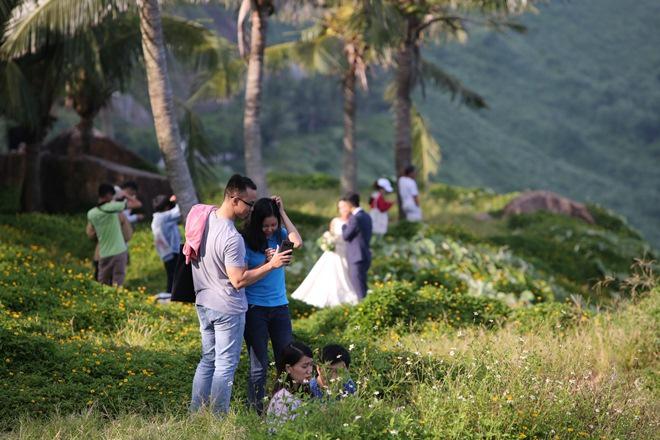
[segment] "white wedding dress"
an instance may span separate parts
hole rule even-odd
[[[358,297],[349,280],[346,256],[346,245],[342,237],[342,226],[346,223],[335,217],[330,226],[330,232],[334,236],[335,250],[324,252],[301,284],[291,296],[296,299],[317,307],[330,307],[342,304],[358,304]]]

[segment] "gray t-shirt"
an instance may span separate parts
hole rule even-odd
[[[227,314],[239,314],[247,311],[247,302],[244,289],[236,290],[229,280],[226,267],[245,267],[245,245],[242,237],[231,220],[219,218],[212,212],[208,219],[208,223],[200,247],[198,258],[192,265],[192,272],[196,295],[196,304]]]

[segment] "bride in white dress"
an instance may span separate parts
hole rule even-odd
[[[342,304],[358,304],[358,297],[352,286],[348,276],[348,270],[346,256],[346,245],[342,237],[342,228],[345,224],[350,214],[350,207],[346,202],[340,201],[338,207],[340,216],[333,219],[330,224],[329,232],[334,243],[334,250],[324,252],[304,280],[291,296],[296,299],[317,307],[330,307]]]

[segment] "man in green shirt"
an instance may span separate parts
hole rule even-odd
[[[122,221],[127,222],[123,216],[122,211],[128,208],[138,208],[142,205],[136,198],[127,196],[124,201],[114,201],[115,190],[112,185],[104,183],[99,186],[99,204],[88,211],[87,216],[88,221],[87,230],[88,235],[97,237],[99,244],[99,259],[98,281],[104,284],[122,286],[125,278],[127,259],[128,255],[126,241],[122,229]]]

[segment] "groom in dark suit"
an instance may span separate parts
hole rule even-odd
[[[371,252],[369,246],[372,234],[372,220],[369,214],[359,207],[359,195],[355,193],[350,193],[341,199],[350,205],[352,214],[349,218],[347,224],[343,226],[342,234],[346,244],[347,261],[348,263],[349,277],[356,291],[360,300],[365,298],[367,291],[367,273],[371,263]]]

